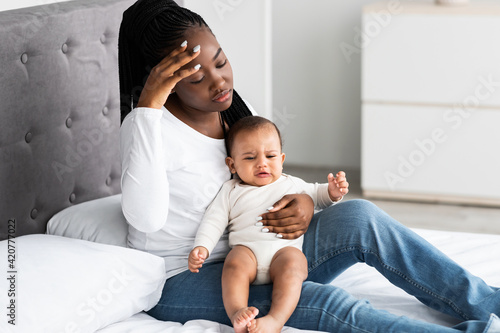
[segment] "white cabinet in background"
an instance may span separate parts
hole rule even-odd
[[[402,199],[500,206],[500,38],[500,4],[471,2],[468,6],[448,7],[422,2],[398,2],[399,6],[394,9],[395,0],[366,6],[363,10],[363,29],[365,36],[362,53],[362,191],[368,197]]]

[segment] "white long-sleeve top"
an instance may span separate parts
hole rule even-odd
[[[214,200],[208,207],[197,233],[194,246],[202,246],[208,249],[210,255],[228,226],[229,226],[229,246],[244,245],[250,248],[255,253],[262,249],[263,255],[268,256],[269,261],[277,250],[286,246],[294,246],[302,249],[302,239],[287,240],[276,238],[275,234],[261,232],[262,227],[255,227],[256,217],[266,212],[267,208],[271,206],[286,194],[304,193],[309,195],[313,200],[316,209],[323,209],[335,203],[330,198],[328,192],[328,184],[308,183],[299,178],[284,174],[279,179],[268,185],[258,187],[245,184],[238,179],[229,180],[224,184]]]
[[[216,195],[224,182],[230,179],[230,173],[225,163],[226,152],[223,139],[213,139],[202,134],[187,125],[174,116],[165,107],[161,110],[145,108],[136,108],[126,117],[121,126],[122,196],[122,210],[129,224],[128,245],[133,248],[149,252],[164,257],[168,278],[187,269],[188,265],[187,258],[192,247],[199,224],[207,207]],[[218,243],[210,259],[214,260],[224,258],[229,250],[226,234]]]

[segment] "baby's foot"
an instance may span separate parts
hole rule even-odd
[[[265,316],[257,319],[251,320],[250,326],[248,326],[248,333],[280,333],[283,327],[283,325],[270,315]]]
[[[234,329],[236,333],[245,333],[248,331],[248,327],[250,323],[258,314],[259,310],[254,307],[247,307],[239,310],[230,318]]]

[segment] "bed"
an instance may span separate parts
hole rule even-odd
[[[157,303],[165,277],[164,263],[161,258],[126,247],[127,225],[120,208],[119,107],[117,56],[117,33],[123,12],[134,0],[78,0],[0,12],[0,120],[0,257],[2,261],[0,281],[0,332],[98,332],[103,333],[142,332],[231,332],[231,327],[206,320],[194,320],[186,323],[164,322],[153,319],[144,312]],[[349,269],[332,283],[346,289],[359,298],[368,299],[374,306],[399,314],[451,326],[455,320],[422,305],[412,297],[392,286],[371,268],[360,264]],[[500,235],[415,230],[458,262],[493,285],[500,286],[500,265],[492,260],[492,254],[500,254]],[[286,326],[284,332],[299,331]]]

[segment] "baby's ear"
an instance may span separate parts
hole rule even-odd
[[[282,161],[281,160],[282,166],[285,160],[285,153],[281,153],[281,157]]]
[[[226,157],[225,161],[227,166],[228,166],[229,169],[232,174],[236,174],[236,171],[234,167],[234,160],[230,157]]]

